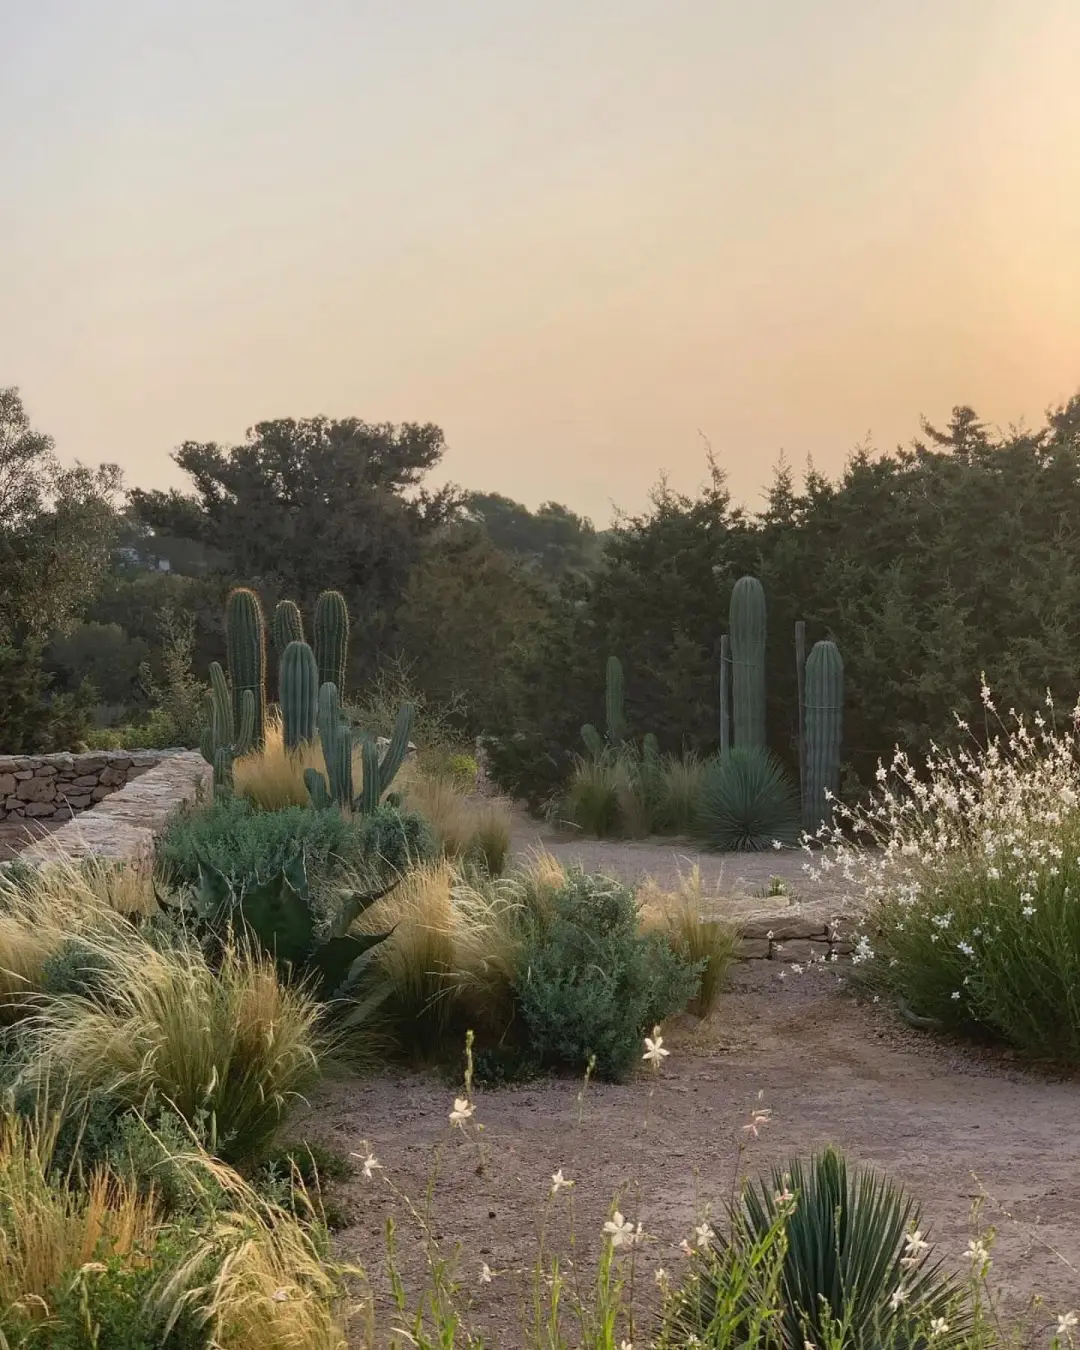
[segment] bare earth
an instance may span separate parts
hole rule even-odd
[[[992,1281],[1005,1287],[1008,1310],[1019,1314],[1032,1294],[1044,1295],[1048,1313],[1080,1306],[1080,1085],[1023,1074],[1002,1055],[935,1044],[839,991],[836,970],[822,967],[780,979],[774,962],[740,965],[710,1020],[670,1031],[671,1055],[650,1101],[650,1077],[625,1086],[592,1084],[579,1108],[579,1083],[555,1080],[475,1096],[483,1150],[448,1127],[454,1085],[434,1075],[400,1071],[326,1085],[296,1127],[299,1134],[363,1155],[367,1141],[385,1168],[372,1183],[359,1176],[337,1192],[355,1222],[339,1236],[343,1253],[364,1263],[381,1285],[384,1224],[390,1214],[397,1220],[404,1267],[414,1280],[421,1264],[416,1225],[387,1180],[422,1206],[436,1151],[440,1159],[431,1223],[448,1256],[460,1243],[459,1277],[474,1306],[471,1320],[502,1346],[519,1345],[518,1318],[551,1180],[558,1167],[573,1179],[580,1262],[587,1278],[612,1197],[655,1238],[644,1255],[646,1289],[652,1289],[651,1268],[680,1269],[679,1243],[709,1204],[721,1211],[739,1163],[739,1144],[748,1146],[741,1165],[755,1170],[836,1142],[854,1159],[886,1169],[919,1198],[940,1253],[959,1268],[969,1236],[971,1203],[987,1192],[984,1220],[998,1228]],[[548,1228],[548,1250],[568,1252],[565,1192]],[[759,1103],[774,1113],[756,1141],[740,1129]],[[491,1285],[477,1280],[484,1261],[498,1274]]]

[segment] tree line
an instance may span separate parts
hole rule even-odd
[[[856,791],[898,742],[915,753],[964,733],[987,734],[979,691],[983,674],[1003,706],[1032,711],[1051,697],[1061,717],[1072,711],[1080,681],[1080,397],[1049,413],[1036,430],[993,431],[969,408],[957,407],[945,428],[926,425],[914,444],[883,455],[858,450],[834,480],[809,467],[800,480],[781,462],[759,513],[735,505],[715,461],[697,494],[679,494],[660,483],[645,509],[603,532],[556,502],[531,511],[498,494],[428,486],[446,448],[438,426],[318,418],[258,423],[239,446],[186,443],[173,456],[190,483],[184,492],[123,491],[115,468],[60,470],[51,441],[32,429],[15,390],[0,391],[0,662],[38,660],[37,704],[69,710],[79,699],[100,718],[138,710],[147,677],[161,676],[160,614],[164,605],[191,616],[195,674],[221,653],[222,597],[232,583],[254,585],[269,606],[284,594],[307,604],[327,586],[343,591],[355,620],[351,668],[363,682],[393,664],[425,699],[450,710],[464,740],[484,735],[503,786],[538,803],[561,783],[580,744],[580,726],[601,714],[605,658],[617,653],[626,671],[628,713],[636,733],[654,732],[664,749],[711,751],[717,744],[717,649],[734,580],[748,572],[762,579],[768,602],[768,723],[773,749],[791,763],[797,716],[793,638],[795,620],[806,620],[808,641],[832,636],[846,661],[845,768],[848,790]],[[28,743],[0,698],[0,741]],[[169,560],[170,572],[147,569],[146,558]]]

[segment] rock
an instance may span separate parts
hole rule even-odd
[[[29,818],[44,818],[54,816],[57,812],[57,807],[52,802],[39,802],[36,801],[28,803],[25,809],[25,816]]]
[[[84,753],[73,756],[73,770],[80,775],[98,774],[109,765],[109,760],[106,755],[99,753]]]
[[[4,806],[6,810],[22,809],[23,803],[16,795],[11,795],[4,801]]]
[[[827,937],[827,926],[824,919],[816,919],[797,915],[789,916],[778,915],[772,918],[756,919],[743,925],[742,932],[743,936],[749,938],[759,938],[770,937],[775,941],[782,942],[794,939],[812,939],[825,941]]]
[[[28,779],[19,782],[16,791],[16,795],[22,802],[45,802],[54,800],[56,795],[55,785],[50,778],[37,778],[31,775]]]
[[[75,811],[83,810],[91,806],[92,798],[88,793],[84,795],[72,795],[67,798],[68,805]]]
[[[831,951],[839,956],[851,955],[854,950],[854,943],[846,940],[838,940],[831,941]]]
[[[33,769],[18,769],[14,772],[14,776],[16,779],[21,781],[33,778],[34,774]]]
[[[752,959],[767,959],[770,955],[770,942],[766,939],[744,938],[736,944],[734,954],[737,959],[745,960]]]
[[[100,773],[99,782],[101,786],[109,786],[116,787],[121,786],[126,782],[127,776],[126,770],[118,766],[113,765],[106,768]]]
[[[14,757],[6,756],[0,758],[0,773],[4,774],[13,773],[18,767],[18,762]]]
[[[91,795],[93,801],[99,802],[116,791],[115,786],[103,785],[94,789]]]
[[[155,766],[151,764],[136,765],[127,771],[127,781],[130,782],[147,773]]]
[[[72,787],[91,789],[99,785],[99,779],[98,774],[86,774],[75,778],[72,782]]]
[[[6,797],[14,794],[16,790],[16,780],[13,772],[0,774],[0,795]]]
[[[770,953],[772,959],[790,963],[805,963],[828,960],[829,946],[827,942],[820,942],[801,939],[796,939],[783,942],[775,942]]]
[[[58,769],[53,765],[49,764],[45,764],[38,767],[34,770],[35,777],[55,777],[58,773]]]

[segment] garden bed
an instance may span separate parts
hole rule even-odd
[[[1037,1292],[1052,1316],[1075,1306],[1080,1265],[1080,1190],[1071,1140],[1080,1104],[1080,1084],[1025,1074],[1006,1056],[932,1042],[838,992],[836,972],[820,968],[782,980],[765,962],[742,966],[711,1019],[674,1028],[667,1042],[673,1048],[650,1102],[651,1078],[623,1086],[591,1083],[578,1124],[580,1082],[554,1079],[475,1096],[476,1120],[483,1124],[483,1155],[457,1131],[446,1141],[454,1087],[436,1075],[386,1070],[367,1080],[323,1085],[294,1128],[344,1152],[373,1151],[385,1170],[368,1182],[359,1175],[336,1193],[354,1220],[339,1236],[341,1250],[369,1265],[382,1246],[387,1217],[397,1220],[402,1261],[414,1276],[420,1273],[416,1226],[385,1180],[422,1203],[436,1145],[443,1140],[431,1224],[447,1256],[461,1243],[457,1272],[466,1299],[474,1300],[473,1325],[495,1333],[500,1345],[514,1342],[551,1176],[560,1166],[575,1183],[577,1262],[589,1280],[612,1197],[656,1239],[644,1249],[640,1281],[649,1300],[656,1266],[677,1276],[686,1261],[677,1248],[710,1201],[716,1216],[730,1192],[739,1140],[749,1146],[744,1162],[751,1171],[833,1144],[902,1181],[922,1200],[937,1253],[953,1268],[963,1269],[973,1200],[987,1190],[982,1222],[998,1227],[990,1284],[1005,1287],[1007,1308],[1017,1315]],[[565,1195],[547,1232],[549,1249],[567,1251]],[[751,1109],[763,1105],[774,1113],[756,1140],[742,1131]],[[497,1274],[489,1285],[478,1282],[484,1262]],[[639,1210],[629,1183],[636,1176],[643,1183]]]

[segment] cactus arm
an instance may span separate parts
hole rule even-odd
[[[380,772],[378,748],[373,741],[365,741],[361,748],[363,772],[363,779],[360,796],[357,800],[361,813],[366,815],[371,814],[377,809],[381,798],[380,785]]]
[[[584,724],[581,729],[582,738],[589,754],[595,759],[601,758],[605,750],[605,743],[595,726],[591,724]]]
[[[304,772],[304,781],[312,804],[315,808],[320,810],[329,808],[333,803],[325,776],[313,767],[307,767]]]
[[[411,703],[404,703],[400,707],[388,745],[379,763],[378,786],[380,800],[389,789],[407,755],[409,742],[416,715],[416,705]]]

